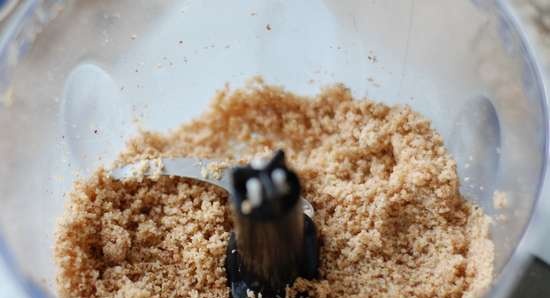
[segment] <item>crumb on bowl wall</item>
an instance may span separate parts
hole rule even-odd
[[[493,207],[496,209],[500,209],[507,208],[509,204],[509,202],[507,194],[504,192],[499,191],[495,191],[493,195]]]

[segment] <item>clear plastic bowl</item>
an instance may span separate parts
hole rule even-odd
[[[526,228],[540,190],[546,164],[548,126],[546,97],[538,67],[507,3],[492,1],[359,1],[221,1],[56,1],[20,0],[1,22],[0,51],[0,153],[4,161],[0,167],[0,254],[8,262],[10,271],[31,296],[55,296],[55,268],[52,255],[55,224],[75,177],[89,174],[99,164],[109,162],[124,145],[124,140],[136,133],[135,117],[145,129],[166,130],[199,114],[215,91],[228,82],[235,88],[254,75],[262,75],[268,83],[279,84],[296,93],[315,94],[322,85],[343,81],[357,97],[368,97],[390,104],[407,104],[431,119],[457,160],[464,195],[482,206],[489,215],[502,214],[508,219],[492,226],[492,234],[496,247],[495,275],[511,268],[505,267]],[[510,208],[495,211],[492,199],[494,190],[505,192],[510,200]]]

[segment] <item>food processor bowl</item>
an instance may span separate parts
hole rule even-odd
[[[55,296],[55,267],[52,255],[56,220],[61,214],[74,180],[88,176],[98,165],[109,164],[124,147],[124,142],[142,129],[165,131],[199,115],[215,92],[226,84],[237,88],[252,76],[261,75],[267,83],[281,85],[297,94],[314,95],[323,86],[337,82],[345,83],[357,98],[367,97],[388,104],[406,104],[430,119],[456,160],[464,196],[478,204],[493,218],[491,233],[496,249],[495,276],[512,269],[506,266],[527,227],[545,175],[548,128],[546,95],[537,63],[507,1],[455,1],[451,0],[393,1],[326,0],[322,1],[171,1],[88,1],[20,0],[0,2],[7,9],[0,21],[0,151],[3,161],[0,171],[0,255],[8,265],[8,271],[30,297]],[[496,190],[508,198],[508,207],[495,209],[493,197]]]

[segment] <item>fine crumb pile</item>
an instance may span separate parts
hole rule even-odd
[[[219,92],[208,111],[197,119],[166,135],[146,132],[130,142],[127,149],[120,157],[118,164],[167,156],[190,156],[222,160],[230,164],[246,162],[255,156],[283,147],[290,165],[300,175],[305,197],[313,203],[321,244],[321,278],[315,281],[299,280],[288,291],[288,297],[305,290],[313,297],[478,297],[492,281],[493,245],[488,236],[489,221],[480,208],[464,200],[460,194],[455,162],[444,147],[442,139],[431,127],[428,120],[404,106],[391,107],[367,100],[353,100],[348,90],[340,85],[325,89],[316,98],[304,98],[258,82],[245,89]],[[161,177],[123,182],[112,180],[101,168],[93,177],[76,185],[59,226],[55,252],[59,270],[58,278],[59,294],[63,297],[229,297],[223,265],[226,245],[232,226],[226,193],[212,186],[178,178]]]

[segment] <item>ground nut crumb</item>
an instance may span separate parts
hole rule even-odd
[[[151,293],[148,291],[135,286],[133,283],[129,282],[129,283],[125,284],[121,289],[115,296],[115,298],[148,298],[152,297]]]
[[[124,260],[131,245],[131,241],[129,233],[123,228],[115,224],[108,224],[101,232],[102,239],[103,245],[102,249],[104,257],[108,260],[112,262],[119,262]]]
[[[508,198],[506,193],[504,192],[499,191],[495,191],[493,195],[493,205],[495,209],[500,209],[507,208],[508,206]]]
[[[480,208],[464,200],[460,194],[455,162],[445,149],[442,138],[431,128],[429,121],[405,106],[390,107],[367,100],[353,100],[349,91],[341,85],[325,88],[316,98],[303,98],[255,80],[247,88],[232,91],[225,89],[216,95],[209,110],[200,117],[167,135],[144,132],[130,142],[117,161],[119,165],[152,158],[186,156],[228,161],[228,165],[242,163],[279,148],[284,148],[290,166],[296,170],[302,181],[304,197],[310,200],[316,211],[315,220],[321,240],[320,279],[313,281],[299,279],[286,290],[289,298],[305,292],[312,297],[474,297],[482,295],[492,280],[494,250],[489,235],[489,219]],[[60,297],[229,297],[224,269],[225,249],[232,226],[225,192],[213,186],[179,178],[159,176],[157,180],[114,181],[101,169],[89,179],[76,184],[58,229],[55,253],[59,268],[58,285]],[[207,175],[216,169],[204,169]]]
[[[223,162],[215,161],[216,162],[211,162],[201,168],[201,176],[204,178],[210,179],[219,180],[221,179],[223,175],[225,170],[231,166],[232,165],[227,162]]]
[[[162,174],[164,170],[164,165],[161,158],[159,157],[158,157],[151,161],[152,162],[152,166],[150,170],[151,174],[149,178],[149,179],[158,180]]]
[[[126,179],[135,180],[141,182],[146,176],[148,179],[157,180],[161,176],[164,170],[164,165],[162,160],[159,156],[151,159],[143,159],[139,161],[132,165],[129,171],[129,177]],[[120,162],[116,162],[116,166],[120,166]],[[108,177],[111,173],[107,173]]]

